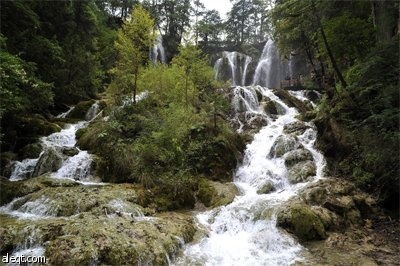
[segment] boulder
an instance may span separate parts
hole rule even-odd
[[[202,179],[199,183],[199,188],[196,197],[207,207],[215,207],[219,206],[226,205],[232,202],[239,192],[236,186],[232,183],[224,183]]]
[[[287,153],[286,153],[284,158],[286,167],[290,167],[300,162],[307,161],[313,161],[313,157],[310,151],[306,149],[302,148],[300,149],[298,149],[290,151]]]
[[[63,155],[65,155],[69,157],[71,157],[77,155],[79,152],[78,148],[74,147],[63,147],[62,151]]]
[[[303,146],[297,141],[296,137],[295,137],[291,135],[279,135],[273,144],[270,151],[269,155],[272,157],[281,157],[286,153],[293,150],[303,148]]]
[[[285,125],[284,128],[283,132],[287,134],[296,133],[294,134],[300,135],[304,133],[310,126],[309,126],[304,123],[300,121],[296,121]]]
[[[277,225],[287,230],[297,236],[301,241],[316,240],[325,239],[327,236],[324,225],[323,219],[309,206],[303,203],[293,203],[286,206],[278,212],[277,217]]]
[[[309,160],[307,161],[303,161],[296,164],[290,167],[288,171],[288,178],[291,183],[297,183],[301,182],[306,181],[308,177],[311,177],[316,175],[316,167],[314,162]]]
[[[30,159],[38,158],[43,148],[42,147],[41,143],[38,142],[36,143],[29,144],[22,148],[18,153],[19,159],[21,160],[29,158]]]
[[[275,191],[275,189],[274,184],[270,181],[269,181],[265,184],[259,189],[257,191],[258,194],[267,194],[273,191]]]
[[[61,166],[63,161],[63,159],[61,155],[56,149],[51,147],[52,148],[46,149],[42,155],[41,155],[33,173],[33,177],[39,176],[43,174],[57,171]]]

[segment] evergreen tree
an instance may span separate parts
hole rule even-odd
[[[120,97],[129,93],[133,92],[133,101],[136,102],[137,86],[137,81],[140,70],[145,65],[148,60],[148,55],[150,47],[153,45],[155,39],[154,30],[154,22],[147,11],[140,5],[137,5],[133,10],[130,17],[125,20],[121,28],[118,32],[117,39],[115,43],[115,47],[118,52],[118,59],[116,67],[113,69],[114,79],[112,85],[112,89],[116,90],[116,95]]]

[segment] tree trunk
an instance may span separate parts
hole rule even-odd
[[[337,64],[329,45],[326,38],[325,32],[320,19],[319,15],[318,15],[314,0],[312,2],[312,4],[313,8],[315,16],[316,16],[318,25],[320,29],[320,32],[322,36],[324,44],[328,54],[328,56],[335,71],[344,89],[345,88],[347,87],[347,84],[343,77],[343,76]]]
[[[136,100],[137,88],[137,82],[138,70],[136,70],[134,76],[134,92],[133,99],[133,103],[136,104]]]
[[[371,0],[371,4],[372,14],[374,26],[376,30],[376,38],[378,42],[390,41],[392,38],[396,34],[398,30],[399,16],[398,8],[396,8],[395,1],[383,0]]]

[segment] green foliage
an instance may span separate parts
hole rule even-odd
[[[145,64],[148,58],[148,51],[153,44],[155,39],[154,30],[154,22],[146,11],[141,5],[137,5],[133,10],[130,18],[124,21],[122,28],[118,32],[115,47],[118,52],[118,59],[116,67],[111,71],[114,75],[114,80],[110,87],[117,99],[130,93],[133,94],[134,103],[136,101],[137,81],[140,70]]]
[[[381,191],[380,197],[384,200],[394,194],[398,194],[399,170],[398,160],[399,156],[399,150],[393,147],[399,147],[400,136],[398,132],[399,126],[399,102],[398,79],[399,68],[398,55],[398,40],[378,46],[362,61],[353,66],[347,73],[347,80],[351,86],[341,93],[340,98],[335,99],[335,106],[327,105],[325,110],[330,112],[330,116],[337,117],[351,134],[352,144],[352,151],[341,165],[342,173],[352,175],[359,185],[372,190]]]
[[[17,56],[12,55],[6,51],[2,50],[0,53],[0,72],[1,76],[0,91],[1,102],[0,113],[0,118],[7,114],[14,113],[14,114],[24,112],[43,112],[50,106],[53,104],[52,84],[46,83],[39,79],[35,75],[35,67],[31,64],[25,62]]]
[[[332,51],[336,58],[339,65],[342,69],[348,68],[354,64],[356,59],[362,60],[366,54],[368,54],[374,42],[374,31],[372,23],[370,21],[352,16],[349,12],[346,11],[338,16],[331,19],[326,19],[323,23],[327,40],[330,45]],[[326,47],[322,46],[322,54],[327,57]],[[320,34],[318,38],[321,38]],[[322,40],[318,41],[322,43]]]

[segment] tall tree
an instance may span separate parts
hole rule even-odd
[[[115,43],[115,47],[118,52],[118,59],[116,67],[113,69],[114,79],[112,86],[113,88],[118,90],[116,95],[125,95],[133,91],[133,101],[136,102],[137,86],[137,81],[140,70],[148,60],[148,51],[153,44],[155,39],[154,28],[154,22],[147,11],[140,5],[136,5],[132,11],[131,17],[125,20],[122,27],[118,32],[117,39]]]

